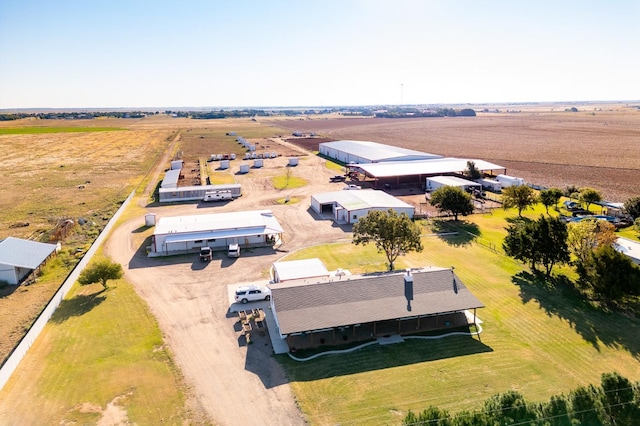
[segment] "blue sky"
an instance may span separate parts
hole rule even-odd
[[[640,100],[640,0],[502,0],[302,0],[156,1],[126,0],[97,1],[1,0],[0,5],[0,108],[189,107],[308,106],[622,100]]]

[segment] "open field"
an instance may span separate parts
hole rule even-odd
[[[523,177],[527,182],[549,187],[554,186],[563,188],[569,185],[593,187],[601,191],[607,200],[621,202],[638,194],[638,181],[640,174],[640,110],[622,105],[602,106],[587,105],[579,108],[580,112],[564,112],[562,108],[522,107],[518,113],[478,113],[477,117],[394,119],[359,118],[292,120],[272,120],[274,124],[294,131],[313,132],[325,137],[339,139],[368,140],[448,156],[483,159],[507,167],[507,174]]]

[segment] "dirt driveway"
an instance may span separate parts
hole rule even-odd
[[[340,189],[342,184],[329,183],[329,177],[336,172],[324,167],[324,160],[309,154],[291,171],[297,176],[313,179],[308,186],[291,190],[276,190],[269,183],[269,176],[286,172],[287,157],[264,161],[265,167],[237,177],[243,188],[243,197],[224,204],[193,203],[169,206],[154,206],[146,208],[146,212],[156,213],[157,217],[260,209],[271,208],[284,230],[284,244],[276,250],[265,248],[245,251],[239,259],[229,259],[220,252],[215,254],[212,263],[200,263],[197,254],[149,259],[144,253],[145,242],[137,230],[145,224],[143,216],[128,221],[116,229],[105,246],[106,253],[123,265],[127,279],[133,283],[138,293],[149,305],[156,318],[179,367],[192,391],[191,408],[197,412],[206,412],[217,425],[251,424],[286,425],[304,424],[304,419],[296,405],[284,371],[272,356],[271,345],[266,338],[247,346],[238,329],[236,314],[230,314],[226,285],[264,279],[271,264],[290,252],[306,246],[350,238],[350,234],[326,220],[317,220],[310,212],[310,194]],[[275,200],[288,196],[302,200],[293,204],[276,204]],[[239,167],[240,161],[232,162],[232,170]]]

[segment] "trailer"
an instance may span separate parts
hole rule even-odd
[[[523,178],[515,177],[502,174],[496,176],[496,180],[502,184],[502,187],[517,186],[521,186],[525,185],[525,182]]]
[[[483,178],[485,179],[479,179],[475,181],[481,185],[483,189],[488,190],[494,192],[500,192],[502,188],[502,183],[499,181],[491,179]]]
[[[230,200],[234,197],[231,190],[216,190],[214,191],[210,191],[204,194],[202,201],[206,202],[217,201]]]

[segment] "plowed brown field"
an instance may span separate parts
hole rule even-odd
[[[543,186],[564,188],[569,185],[593,187],[600,190],[606,200],[620,202],[640,194],[640,109],[621,106],[604,111],[591,107],[580,112],[564,112],[522,111],[518,113],[479,113],[477,117],[420,118],[394,119],[358,118],[340,118],[325,120],[291,120],[273,121],[279,127],[304,132],[311,132],[337,140],[346,139],[371,141],[448,156],[491,161],[507,168],[507,174],[522,177],[528,182]]]

